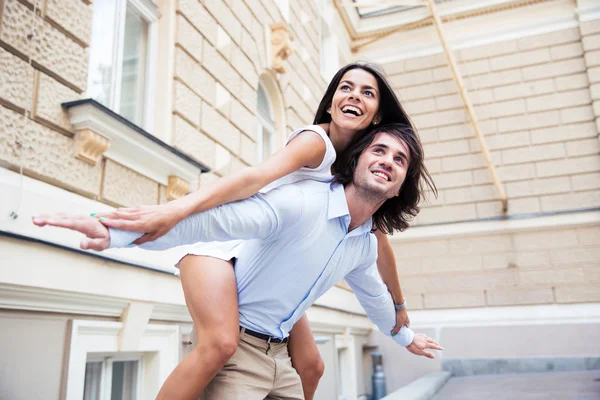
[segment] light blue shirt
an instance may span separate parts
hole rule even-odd
[[[392,299],[377,270],[377,241],[372,231],[371,219],[348,233],[350,217],[343,185],[306,180],[292,185],[285,185],[242,201],[227,204],[208,211],[190,216],[178,224],[167,234],[156,241],[141,245],[143,249],[162,250],[179,245],[207,241],[247,240],[242,246],[236,262],[235,269],[239,298],[240,326],[279,338],[287,337],[292,327],[315,301],[336,283],[344,279],[348,282],[370,319],[388,337],[396,322],[396,314]],[[111,247],[124,247],[137,238],[139,233],[111,230]],[[414,333],[404,326],[393,340],[406,347],[413,341]]]

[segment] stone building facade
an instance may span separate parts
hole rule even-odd
[[[30,215],[62,211],[86,213],[122,206],[161,204],[262,160],[285,143],[286,134],[310,122],[332,73],[348,61],[364,58],[381,63],[418,129],[425,147],[426,163],[440,191],[437,198],[430,195],[412,229],[392,237],[413,327],[439,339],[447,349],[434,361],[415,358],[373,330],[356,299],[343,283],[332,289],[307,313],[327,368],[316,398],[365,398],[370,392],[370,351],[382,350],[389,391],[440,367],[466,374],[478,361],[484,371],[499,360],[513,366],[521,359],[579,367],[600,357],[599,339],[600,303],[600,3],[591,0],[521,1],[445,1],[439,5],[445,28],[508,200],[505,213],[441,47],[431,23],[414,23],[425,9],[408,9],[357,20],[355,9],[327,0],[5,0],[0,2],[0,297],[1,339],[0,388],[7,398],[80,398],[108,382],[152,399],[164,379],[186,351],[191,323],[169,253],[149,254],[138,249],[92,254],[78,250],[79,235],[31,226]],[[382,34],[395,23],[398,31]]]

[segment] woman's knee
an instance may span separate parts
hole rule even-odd
[[[223,330],[217,329],[209,332],[204,332],[197,335],[197,347],[200,351],[213,353],[215,357],[223,361],[223,363],[230,359],[237,350],[239,337],[239,332],[236,330],[229,330],[231,329]]]

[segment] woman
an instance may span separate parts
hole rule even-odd
[[[341,154],[351,143],[371,126],[381,123],[402,123],[412,127],[411,122],[383,74],[374,65],[366,63],[352,63],[340,69],[331,81],[319,106],[312,126],[293,132],[284,148],[262,163],[221,179],[211,186],[164,205],[119,210],[98,215],[108,227],[146,233],[133,243],[139,244],[156,239],[164,234],[185,217],[229,202],[247,198],[261,190],[305,179],[330,180],[332,166],[337,154]],[[238,242],[202,244],[186,247],[181,255],[179,266],[186,302],[190,311],[198,340],[195,348],[170,375],[158,395],[158,399],[197,399],[205,387],[236,350],[239,333],[236,286],[232,260],[235,256]],[[301,377],[306,399],[312,399],[324,368],[305,315],[294,327],[290,334],[289,349],[294,366]],[[379,244],[378,269],[396,304],[404,303],[399,283],[393,252],[385,234],[376,231]],[[401,326],[410,324],[405,311],[398,315],[398,324],[392,333],[397,333]]]

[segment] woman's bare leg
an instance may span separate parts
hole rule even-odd
[[[294,367],[300,376],[302,383],[304,394],[306,400],[313,400],[319,381],[324,372],[324,364],[311,331],[306,314],[301,319],[295,323],[290,333],[288,348],[292,361]]]
[[[180,266],[181,279],[187,306],[193,319],[197,340],[196,346],[172,372],[163,385],[156,400],[197,400],[207,385],[237,349],[239,329],[238,300],[236,282],[232,263],[215,258],[189,255],[181,259]]]

